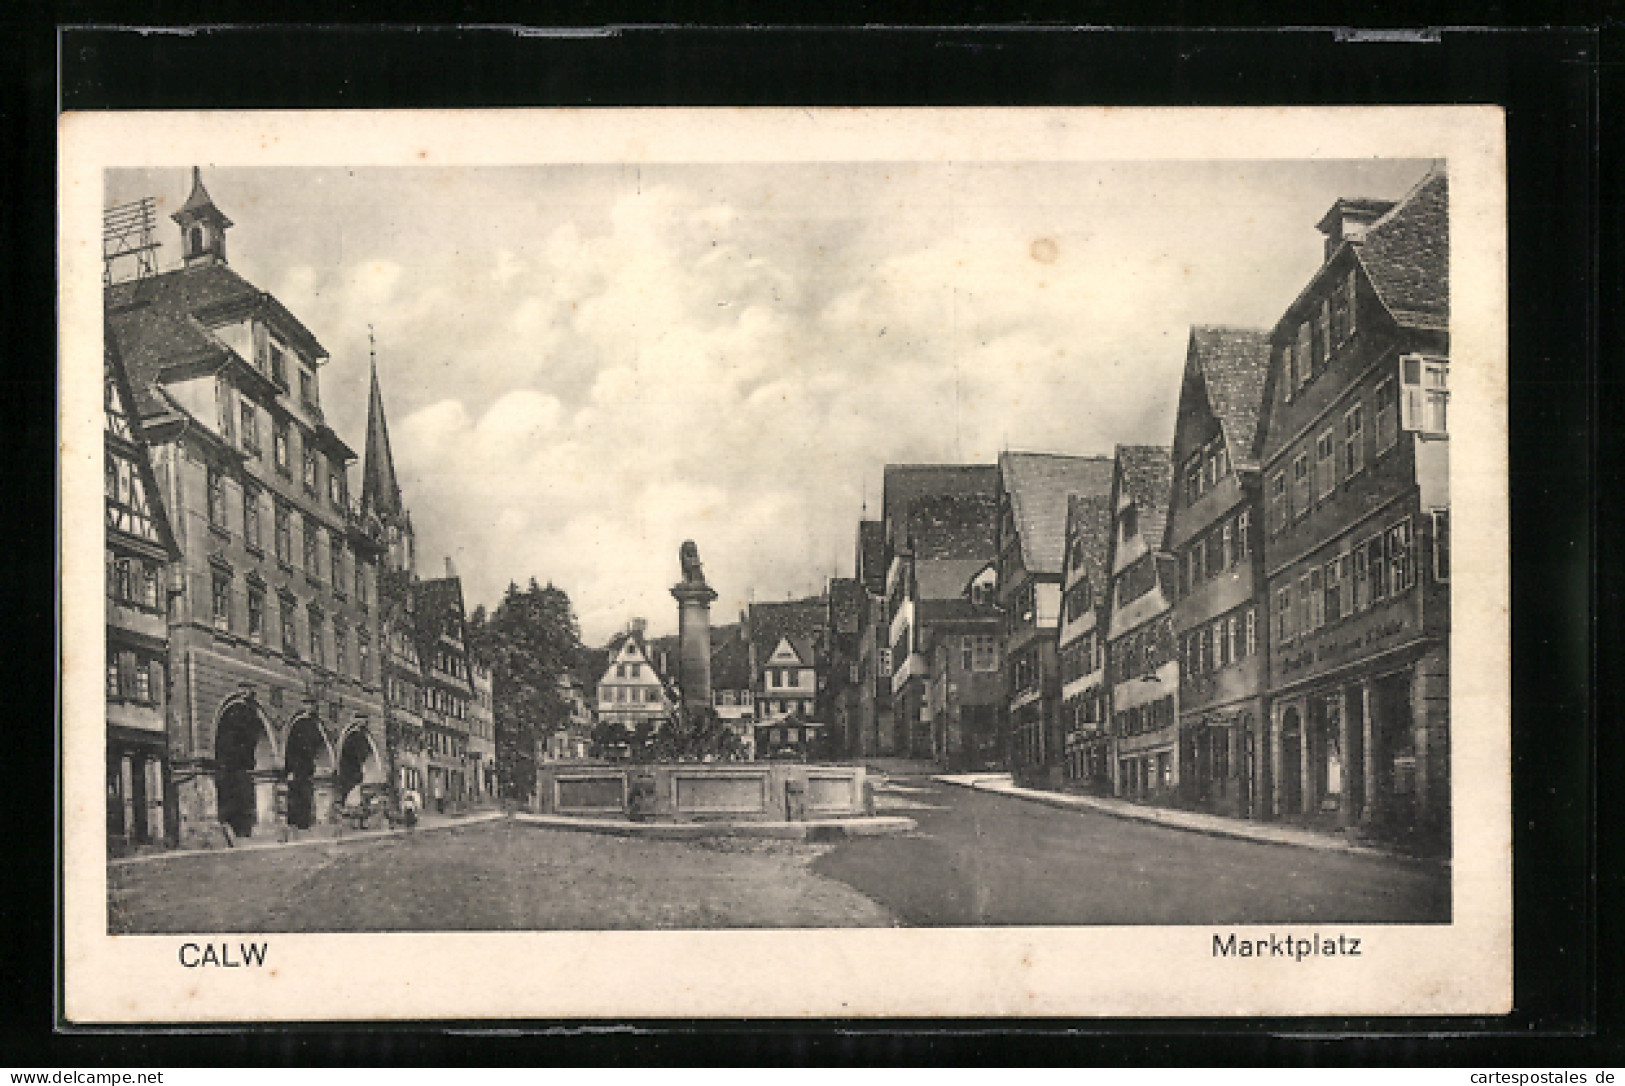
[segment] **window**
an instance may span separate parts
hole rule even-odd
[[[265,594],[264,588],[250,583],[248,590],[247,599],[248,637],[256,643],[263,643],[264,635],[264,616]]]
[[[243,490],[243,536],[245,544],[251,551],[259,552],[262,546],[260,523],[260,492],[257,487],[245,483]]]
[[[311,661],[319,666],[326,667],[325,642],[322,613],[314,604],[308,608],[309,649]]]
[[[1369,602],[1369,593],[1367,569],[1367,556],[1365,546],[1361,544],[1356,546],[1352,553],[1348,556],[1350,561],[1350,600],[1349,613],[1351,614],[1365,609]]]
[[[1389,590],[1391,594],[1396,594],[1413,586],[1415,573],[1411,550],[1411,522],[1407,518],[1387,530],[1386,543],[1390,573]]]
[[[1377,385],[1374,396],[1375,402],[1376,451],[1379,455],[1394,446],[1397,440],[1398,411],[1396,386],[1393,378],[1386,378]]]
[[[150,539],[158,538],[146,497],[145,487],[136,464],[132,461],[108,451],[104,460],[104,477],[107,527]]]
[[[272,341],[269,346],[273,380],[285,391],[289,388],[289,384],[287,372],[287,355],[280,345]]]
[[[1317,597],[1319,593],[1319,578],[1317,569],[1314,579],[1307,573],[1300,575],[1295,598],[1296,612],[1294,626],[1298,634],[1307,635],[1315,629],[1314,616],[1317,609]]]
[[[1297,358],[1294,344],[1290,341],[1279,347],[1280,367],[1284,377],[1283,400],[1290,403],[1293,398],[1295,390],[1298,384],[1297,369]]]
[[[889,647],[882,647],[877,650],[877,666],[880,677],[890,677],[892,672],[891,661],[891,651]]]
[[[1202,487],[1200,454],[1192,460],[1185,473],[1185,496],[1187,505],[1194,505],[1202,493]]]
[[[1401,401],[1402,429],[1443,437],[1447,432],[1448,380],[1448,364],[1446,360],[1407,354],[1400,359],[1400,373],[1403,397]]]
[[[290,471],[290,428],[288,422],[281,420],[274,421],[273,450],[274,465],[283,475],[288,475]]]
[[[1306,320],[1299,326],[1297,346],[1298,364],[1298,383],[1300,387],[1308,382],[1312,374],[1313,358],[1313,347],[1312,343],[1313,335],[1311,322]]]
[[[1251,656],[1257,654],[1257,633],[1256,612],[1254,608],[1249,607],[1244,614],[1245,638],[1246,655]]]
[[[341,674],[348,674],[348,655],[347,646],[348,638],[346,629],[335,620],[333,633],[334,649],[334,666],[336,671]]]
[[[356,637],[357,643],[357,678],[365,683],[370,678],[371,660],[371,637],[365,629],[358,629]]]
[[[275,548],[277,560],[285,564],[291,563],[292,550],[291,541],[291,514],[287,506],[277,501],[275,505]]]
[[[329,463],[328,481],[330,502],[336,510],[344,511],[347,507],[346,494],[346,478],[343,466],[337,460]]]
[[[1355,334],[1357,321],[1357,273],[1351,268],[1343,285],[1342,295],[1346,311],[1346,317],[1344,329],[1344,337],[1351,337]]]
[[[297,659],[299,654],[295,617],[295,600],[290,594],[282,594],[279,598],[279,614],[281,625],[283,651],[287,656]]]
[[[212,595],[212,620],[215,627],[222,630],[230,630],[230,620],[231,574],[226,570],[214,569],[211,573]]]
[[[1244,509],[1237,515],[1235,522],[1233,564],[1238,564],[1244,559],[1248,558],[1251,553],[1250,540],[1250,511]]]
[[[1230,640],[1227,624],[1229,620],[1222,620],[1213,624],[1211,630],[1213,643],[1213,663],[1216,668],[1223,668],[1231,662],[1230,651]]]
[[[785,673],[786,679],[786,685],[790,687],[797,687],[800,685],[801,671],[798,669],[787,669]]]
[[[354,574],[354,594],[358,602],[363,604],[367,603],[367,564],[358,552],[354,556],[353,570]]]
[[[1205,568],[1208,577],[1216,576],[1226,568],[1226,542],[1221,532],[1209,532],[1205,541]]]
[[[211,527],[223,530],[227,527],[225,507],[225,491],[223,473],[212,466],[207,469],[207,511],[208,521]]]
[[[1340,283],[1334,289],[1330,299],[1331,309],[1330,326],[1333,342],[1340,345],[1349,335],[1349,295],[1345,284]]]
[[[1308,513],[1312,502],[1311,476],[1308,452],[1298,454],[1293,463],[1293,506],[1295,515],[1300,518]]]
[[[1369,584],[1369,599],[1374,604],[1388,597],[1389,591],[1388,567],[1384,557],[1383,536],[1379,534],[1370,538],[1365,545],[1367,557],[1367,569]]]
[[[1329,428],[1321,433],[1316,443],[1316,457],[1315,470],[1317,477],[1317,498],[1324,499],[1335,491],[1336,483],[1335,460],[1335,439],[1333,429]]]
[[[316,386],[313,375],[301,367],[300,372],[300,394],[302,403],[307,407],[312,408],[317,407]]]
[[[215,385],[219,437],[229,444],[235,444],[235,404],[233,399],[231,386],[225,380],[217,379]]]
[[[970,644],[971,656],[969,670],[980,672],[994,672],[998,670],[998,654],[994,636],[990,634],[969,635],[966,640]]]
[[[1234,564],[1236,553],[1233,536],[1234,530],[1232,523],[1227,521],[1222,526],[1219,536],[1221,544],[1220,550],[1221,562],[1220,569],[1226,569]]]
[[[1433,562],[1434,579],[1440,583],[1448,582],[1450,578],[1449,523],[1449,510],[1436,510],[1431,513],[1432,527]]]
[[[314,520],[306,517],[303,528],[303,541],[304,571],[311,580],[320,580],[320,538],[322,530]]]
[[[342,594],[345,582],[342,575],[345,550],[344,544],[337,532],[329,534],[329,556],[330,564],[329,569],[331,581],[335,592]]]
[[[306,492],[313,495],[319,493],[318,478],[318,458],[315,452],[306,448],[303,459],[303,482]]]
[[[1342,563],[1347,559],[1341,558],[1327,562],[1324,571],[1324,593],[1323,610],[1325,623],[1329,624],[1342,618]]]
[[[1343,472],[1345,479],[1351,478],[1363,469],[1364,452],[1363,405],[1356,403],[1343,415]]]
[[[245,400],[240,404],[241,432],[242,448],[249,453],[257,456],[261,450],[257,423],[258,419],[257,412],[252,402]]]
[[[1270,478],[1269,511],[1269,530],[1272,537],[1283,531],[1290,518],[1288,495],[1285,472],[1277,472]]]
[[[1317,370],[1323,368],[1329,361],[1331,340],[1330,331],[1330,304],[1328,300],[1322,299],[1317,311],[1316,337],[1317,359]]]
[[[1193,589],[1206,579],[1206,566],[1205,562],[1206,548],[1202,541],[1194,543],[1190,554],[1191,562],[1191,583]]]

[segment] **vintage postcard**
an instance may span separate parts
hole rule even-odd
[[[705,110],[66,114],[61,122],[63,1009],[72,1023],[683,1017],[1435,1015],[1506,1013],[1512,1001],[1505,174],[1496,108],[1363,109]]]

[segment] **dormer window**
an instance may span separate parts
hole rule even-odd
[[[1120,519],[1122,541],[1126,543],[1138,535],[1137,506],[1130,505],[1122,511]]]

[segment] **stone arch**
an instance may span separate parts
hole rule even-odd
[[[309,828],[322,819],[324,804],[318,802],[318,783],[330,780],[335,767],[335,760],[330,742],[318,718],[312,713],[301,713],[290,722],[284,742],[283,766],[287,787],[287,823],[296,828]]]
[[[273,804],[269,786],[275,774],[276,749],[268,723],[254,701],[245,695],[229,699],[221,706],[215,722],[214,753],[217,818],[240,836],[250,836],[256,823],[271,816]]]
[[[337,775],[336,801],[344,805],[358,787],[364,790],[387,784],[387,773],[370,731],[364,723],[351,725],[340,741]]]

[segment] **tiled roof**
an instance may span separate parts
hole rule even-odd
[[[749,610],[750,639],[756,655],[755,667],[765,666],[781,639],[788,640],[804,661],[811,663],[816,660],[816,635],[824,628],[828,604],[822,596],[815,596],[802,599],[751,604]]]
[[[104,305],[137,395],[137,409],[145,416],[167,410],[156,390],[159,375],[165,367],[224,356],[228,348],[208,331],[196,314],[237,304],[252,305],[271,312],[278,326],[292,336],[311,355],[325,358],[325,351],[308,330],[272,296],[255,288],[224,263],[208,263],[177,269],[154,276],[113,285],[104,291]]]
[[[912,544],[912,552],[918,560],[979,559],[984,562],[996,554],[997,492],[979,493],[922,495],[914,501],[909,512],[907,535]]]
[[[1138,445],[1118,445],[1116,455],[1121,488],[1137,506],[1140,536],[1158,546],[1163,537],[1172,483],[1172,451],[1170,447]]]
[[[849,578],[832,578],[829,582],[829,620],[834,632],[840,634],[856,634],[860,626],[864,601],[863,589],[857,580]]]
[[[205,264],[113,285],[104,291],[108,319],[136,393],[138,409],[144,416],[164,412],[167,407],[156,392],[160,370],[168,366],[224,355],[227,348],[191,315],[198,310],[235,300],[249,301],[258,297],[259,291],[224,264]]]
[[[1430,173],[1391,210],[1373,223],[1353,246],[1379,298],[1398,322],[1412,327],[1448,328],[1449,306],[1449,250],[1448,179],[1442,172]]]
[[[752,686],[748,646],[737,623],[722,627],[712,627],[711,679],[713,689],[747,690]]]
[[[964,595],[967,584],[975,574],[987,565],[989,558],[978,558],[916,561],[914,570],[919,599],[923,601],[957,599]]]
[[[999,464],[1005,490],[1010,494],[1024,567],[1032,573],[1057,574],[1061,572],[1064,553],[1067,504],[1070,496],[1109,493],[1112,477],[1112,461],[1109,457],[1007,452],[1000,455]]]
[[[1191,329],[1189,363],[1201,376],[1206,387],[1209,408],[1220,423],[1232,459],[1247,460],[1254,455],[1263,405],[1264,387],[1270,364],[1270,332],[1262,329],[1198,326]]]
[[[867,591],[877,594],[884,593],[886,573],[884,562],[885,539],[883,521],[860,520],[858,524],[857,561],[856,576]]]
[[[992,465],[954,465],[948,464],[902,465],[891,464],[885,467],[883,477],[883,517],[890,544],[895,547],[903,542],[910,510],[915,502],[924,496],[956,494],[996,494],[999,480],[998,468]]]
[[[1068,501],[1067,526],[1068,540],[1078,540],[1081,563],[1071,568],[1082,569],[1096,586],[1104,584],[1112,531],[1112,511],[1110,494],[1101,495],[1073,496]]]
[[[447,577],[430,580],[420,580],[413,583],[414,602],[417,612],[424,616],[434,615],[439,618],[442,631],[461,639],[465,615],[464,602],[460,577]]]

